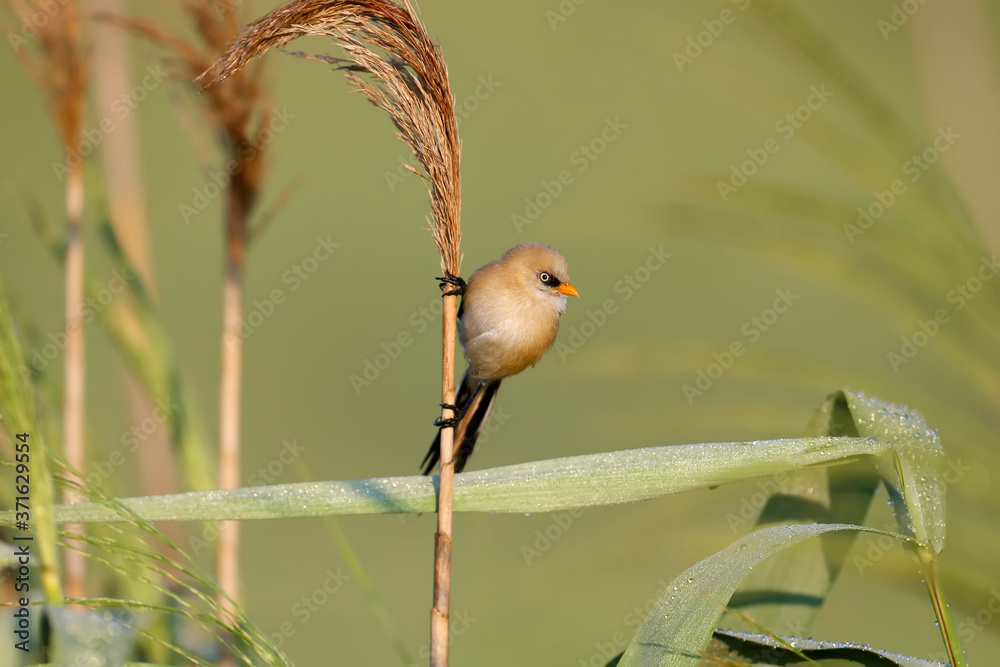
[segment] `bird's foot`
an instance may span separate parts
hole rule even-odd
[[[461,410],[452,404],[440,403],[440,407],[451,410],[453,413],[453,417],[445,419],[446,418],[438,418],[434,420],[433,425],[442,428],[453,428],[457,426],[464,414],[464,410]]]
[[[445,285],[450,285],[456,289],[454,289],[443,292],[442,296],[449,296],[453,295],[460,296],[464,294],[466,288],[466,284],[465,280],[458,276],[454,276],[446,272],[445,276],[436,278],[441,284],[441,288],[444,289]]]

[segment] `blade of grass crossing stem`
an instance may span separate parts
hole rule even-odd
[[[791,468],[837,464],[865,456],[881,456],[892,448],[888,443],[869,438],[803,438],[799,439],[667,446],[561,458],[456,474],[455,510],[469,512],[540,512],[619,504],[772,475]],[[239,520],[339,515],[435,512],[437,478],[407,476],[275,485],[126,499],[121,502],[147,521],[190,520]],[[77,523],[121,521],[118,515],[94,504],[56,507],[56,521]],[[12,521],[12,513],[0,513],[0,520]]]

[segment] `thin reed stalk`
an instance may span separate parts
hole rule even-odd
[[[437,527],[435,538],[434,586],[431,619],[430,664],[434,667],[448,665],[448,651],[451,575],[452,525],[454,486],[454,427],[442,429],[440,443],[439,477]],[[454,377],[457,324],[457,295],[445,295],[443,300],[442,395],[442,420],[451,419],[455,414],[448,406],[454,405],[455,399]]]
[[[84,446],[86,376],[85,371],[85,337],[83,324],[85,267],[82,228],[84,189],[82,168],[78,166],[70,169],[66,189],[66,219],[67,225],[64,281],[65,301],[65,329],[66,341],[64,365],[63,408],[63,433],[64,457],[73,469],[82,473],[85,469]],[[83,555],[68,549],[65,553],[65,570],[66,592],[70,598],[83,598],[87,595],[84,585],[86,564]],[[64,492],[64,502],[71,503],[83,500],[73,490]]]
[[[337,64],[352,84],[374,104],[388,113],[396,127],[398,136],[409,146],[422,167],[431,200],[430,227],[440,254],[442,272],[447,277],[460,275],[460,144],[447,70],[440,50],[432,43],[409,3],[399,4],[386,0],[355,2],[336,0],[296,0],[258,19],[211,69],[202,74],[210,83],[222,81],[271,48],[280,47],[302,35],[330,36],[346,50],[351,63],[325,57],[311,56],[316,59]],[[442,430],[438,503],[438,524],[435,536],[434,589],[431,616],[431,666],[448,665],[448,634],[451,575],[453,477],[453,429]],[[450,407],[455,399],[454,377],[458,299],[456,294],[444,294],[441,403]],[[442,420],[453,417],[452,408],[442,407]]]
[[[227,212],[225,274],[223,302],[223,331],[221,355],[220,410],[219,486],[223,489],[239,488],[240,484],[240,444],[242,365],[243,347],[239,329],[242,316],[244,260],[248,213],[238,194],[231,189]],[[225,521],[220,527],[216,567],[218,582],[228,599],[219,600],[231,613],[235,611],[233,604],[239,593],[239,521]]]

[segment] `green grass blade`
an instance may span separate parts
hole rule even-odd
[[[53,519],[54,489],[48,451],[36,415],[34,391],[30,383],[29,374],[9,310],[2,279],[0,279],[0,416],[13,444],[18,442],[17,434],[26,432],[28,449],[28,457],[30,490],[28,501],[35,539],[31,551],[38,555],[39,575],[46,600],[50,604],[59,604],[62,599],[59,571],[55,524]],[[14,470],[8,470],[10,487],[14,487]],[[15,511],[7,512],[13,521],[17,507]]]
[[[832,667],[848,664],[859,667],[948,667],[937,662],[905,656],[855,644],[818,641],[810,639],[795,639],[795,653],[772,638],[765,635],[716,631],[706,653],[705,663],[721,665],[764,665],[778,663],[787,667],[809,664]],[[804,659],[796,659],[798,655],[804,656]]]
[[[455,511],[529,513],[626,503],[775,474],[785,470],[847,462],[863,456],[882,456],[892,449],[889,443],[871,438],[804,438],[761,441],[667,446],[561,458],[465,473],[456,476]],[[434,512],[437,477],[407,476],[265,486],[126,499],[121,503],[146,521],[256,519],[359,514]],[[97,504],[80,503],[57,508],[57,520],[64,523],[114,522],[122,520],[121,515]],[[0,521],[11,520],[11,513],[0,513]]]
[[[886,457],[879,461],[879,470],[888,489],[900,531],[915,538],[919,543],[929,546],[936,556],[944,548],[945,534],[945,511],[944,450],[936,431],[930,428],[919,413],[899,404],[889,403],[862,393],[844,391],[843,394],[861,436],[891,441],[896,453],[896,457]]]
[[[919,413],[903,406],[853,392],[843,392],[860,435],[893,441],[896,455],[879,460],[879,469],[889,494],[900,531],[916,539],[915,548],[946,649],[953,667],[964,667],[968,663],[938,575],[937,560],[944,548],[946,532],[945,505],[944,451],[937,432],[930,428]]]
[[[812,422],[811,429],[847,432],[894,443],[891,451],[876,461],[883,481],[893,501],[901,538],[916,549],[946,646],[954,666],[967,664],[936,573],[936,560],[944,546],[945,533],[944,514],[943,450],[938,436],[916,411],[855,392],[838,392],[827,399]],[[768,556],[804,542],[807,537],[827,535],[849,529],[850,524],[772,526],[761,529],[690,569],[673,583],[672,591],[660,600],[622,659],[620,665],[696,665],[723,611],[736,588],[756,565]],[[809,581],[804,594],[813,596],[819,605],[833,582],[832,576],[828,583],[817,577]],[[792,583],[802,583],[798,576],[816,555],[800,553],[790,561]],[[858,513],[864,508],[864,494],[841,504],[837,513]],[[787,584],[773,568],[753,583],[765,586]],[[848,545],[838,545],[833,563],[840,568]],[[775,511],[764,519],[779,519]]]
[[[905,536],[848,524],[774,526],[758,530],[695,565],[675,579],[653,609],[620,660],[619,667],[697,667],[727,603],[739,584],[752,568],[769,556],[814,537],[839,531],[855,531],[862,530],[891,535],[903,540],[910,539]]]

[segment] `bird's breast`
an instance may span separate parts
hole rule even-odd
[[[466,310],[460,329],[460,337],[465,350],[465,354],[474,376],[480,379],[500,379],[514,375],[537,363],[554,342],[558,327],[558,317],[551,315],[547,318],[524,317],[529,314],[521,310],[516,317],[493,317],[486,319],[478,317]]]

